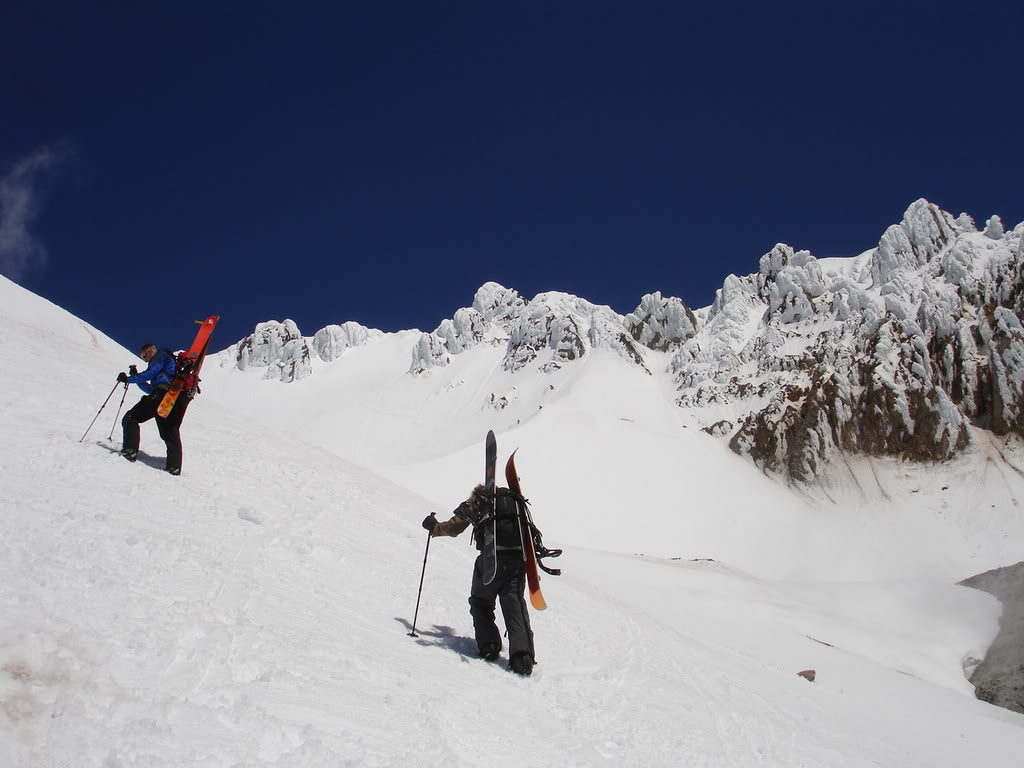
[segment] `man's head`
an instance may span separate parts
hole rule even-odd
[[[487,493],[485,485],[479,484],[473,490],[468,500],[475,514],[481,518],[487,514],[492,507],[492,503]]]
[[[157,347],[152,344],[144,344],[139,351],[139,356],[148,363],[157,352]]]

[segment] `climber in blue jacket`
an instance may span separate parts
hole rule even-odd
[[[131,462],[137,461],[140,438],[140,424],[156,417],[159,434],[167,447],[166,471],[173,475],[181,475],[182,449],[180,437],[180,426],[191,398],[186,392],[181,393],[167,417],[158,417],[157,410],[171,384],[176,371],[176,356],[168,350],[158,348],[152,344],[144,344],[138,354],[148,365],[144,371],[136,373],[133,366],[132,375],[123,372],[118,375],[117,380],[126,385],[135,384],[145,393],[142,399],[126,413],[122,420],[123,440],[121,455]]]

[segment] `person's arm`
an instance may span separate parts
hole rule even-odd
[[[438,522],[433,512],[423,520],[422,526],[429,531],[432,537],[443,536],[456,537],[470,526],[470,517],[468,513],[468,502],[464,502],[453,512],[453,516],[449,520],[442,522]]]
[[[162,349],[150,358],[150,363],[142,373],[128,377],[128,384],[138,384],[138,388],[147,393],[152,392],[155,379],[162,374],[166,374],[165,378],[170,382],[171,376],[174,369],[168,364],[175,359]]]
[[[469,521],[456,514],[448,520],[443,522],[438,522],[432,529],[431,533],[432,537],[443,536],[455,537],[465,531],[470,525]]]
[[[127,383],[133,383],[138,385],[141,390],[147,394],[151,393],[153,389],[153,380],[165,369],[167,361],[168,354],[161,350],[156,353],[150,360],[146,370],[127,378]]]

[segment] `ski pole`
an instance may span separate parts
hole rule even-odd
[[[414,616],[414,620],[412,626],[412,630],[408,635],[412,637],[418,637],[415,631],[423,584],[427,559],[432,531],[427,531],[427,539],[419,588]]]
[[[124,388],[124,392],[113,424],[111,430],[108,440],[112,440],[114,430],[118,422],[121,410],[122,410],[128,389],[128,385],[129,384],[125,383]]]
[[[104,408],[116,389],[122,382],[117,382],[112,389],[104,401],[96,415],[83,435],[79,442],[83,441]]]

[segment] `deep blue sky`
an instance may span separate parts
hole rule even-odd
[[[60,304],[131,348],[148,339],[170,346],[188,345],[194,318],[223,314],[214,347],[228,346],[264,320],[293,318],[307,335],[329,323],[351,320],[386,330],[431,329],[470,300],[479,284],[494,279],[528,296],[559,289],[628,313],[645,293],[659,290],[699,307],[709,303],[726,274],[755,272],[759,256],[781,240],[820,256],[851,255],[870,247],[918,196],[979,220],[998,212],[1009,227],[1024,219],[1022,3],[793,3],[581,2],[198,2],[4,2],[0,7],[0,176],[6,196],[3,226],[22,235],[0,255],[22,285]]]

